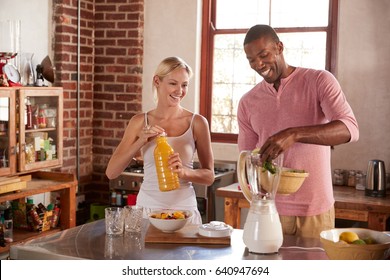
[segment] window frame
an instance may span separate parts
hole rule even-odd
[[[214,24],[216,16],[216,0],[203,0],[202,15],[202,31],[200,81],[200,114],[206,117],[209,123],[212,142],[231,143],[237,143],[238,134],[228,133],[216,133],[211,131],[212,105],[212,89],[213,57],[213,50],[214,48],[213,39],[215,35],[226,34],[239,34],[246,33],[247,29],[226,29],[216,30]],[[337,58],[337,37],[338,15],[339,0],[329,0],[328,27],[301,27],[275,28],[276,32],[286,33],[291,32],[305,32],[322,31],[327,33],[326,50],[326,56],[325,69],[335,74]]]

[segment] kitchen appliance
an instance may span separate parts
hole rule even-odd
[[[244,225],[243,240],[250,253],[270,254],[269,253],[277,253],[283,242],[283,236],[281,223],[275,202],[275,198],[279,184],[283,161],[283,155],[280,155],[275,159],[271,161],[262,161],[261,154],[248,151],[242,151],[239,157],[237,167],[237,174],[241,189],[245,197],[250,203],[250,208]],[[263,185],[265,181],[270,182],[266,191]]]
[[[375,159],[376,160],[370,160],[368,163],[367,173],[366,177],[367,181],[366,184],[365,193],[367,196],[378,197],[386,197],[386,176],[385,165],[383,161]]]
[[[1,52],[0,53],[0,86],[13,87],[17,87],[22,85],[18,82],[20,81],[20,76],[19,72],[14,65],[9,62],[9,61],[17,56],[17,53]]]

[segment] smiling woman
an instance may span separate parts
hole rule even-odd
[[[193,183],[211,185],[214,180],[214,160],[211,145],[211,141],[207,122],[205,118],[190,111],[181,106],[181,102],[187,93],[189,81],[192,74],[191,68],[185,61],[178,57],[168,57],[159,64],[153,78],[153,87],[158,97],[156,107],[148,112],[138,114],[132,117],[127,127],[122,140],[110,160],[106,172],[108,178],[112,179],[118,177],[129,164],[133,157],[141,151],[144,162],[144,178],[137,199],[137,205],[143,206],[145,219],[152,211],[162,209],[177,209],[190,211],[189,223],[196,224],[202,224],[201,216],[198,209]],[[162,192],[159,188],[158,182],[163,180],[164,175],[158,176],[156,166],[155,150],[161,136],[167,134],[167,141],[172,148],[167,157],[161,157],[164,162],[160,164],[178,176],[179,180],[179,186],[173,190],[172,186],[164,190],[171,190]],[[194,169],[193,163],[195,152],[198,157],[200,168]]]

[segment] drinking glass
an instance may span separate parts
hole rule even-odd
[[[125,215],[125,231],[128,232],[141,232],[142,224],[143,211],[143,207],[142,206],[134,205],[127,205],[124,207]]]
[[[124,213],[123,208],[119,207],[108,207],[106,208],[105,209],[105,216],[106,234],[111,235],[121,235],[123,234],[124,224]]]

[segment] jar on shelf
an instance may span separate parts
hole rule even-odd
[[[40,108],[39,110],[38,117],[38,128],[46,128],[47,126],[47,122],[44,108]]]
[[[346,176],[347,174],[346,170],[340,169],[335,169],[333,172],[333,184],[336,185],[343,186],[347,185],[347,180]]]
[[[348,178],[347,185],[353,187],[357,186],[356,185],[356,171],[354,170],[349,170],[348,173]]]
[[[358,190],[365,190],[366,184],[366,174],[361,171],[357,171],[356,174],[356,187],[354,187]]]
[[[36,160],[36,152],[33,144],[31,143],[27,143],[25,147],[25,161],[27,164],[34,163]]]

